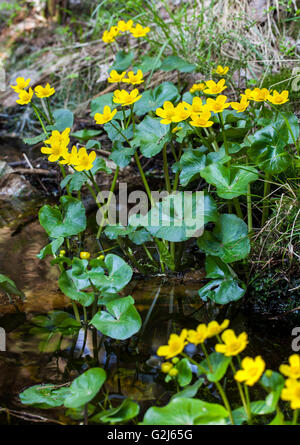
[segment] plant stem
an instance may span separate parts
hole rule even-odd
[[[233,201],[237,214],[237,216],[242,219],[243,219],[243,214],[241,208],[240,203],[237,197],[235,197],[234,199],[233,197]]]
[[[138,156],[136,152],[135,151],[134,157],[142,179],[144,186],[146,190],[147,194],[152,206],[155,204],[146,178],[142,167]]]
[[[270,173],[265,173],[264,187],[263,204],[262,218],[261,223],[261,227],[262,225],[263,227],[267,220],[269,211],[269,203],[270,185],[270,181],[271,177]]]
[[[114,176],[112,184],[110,189],[109,196],[107,202],[107,208],[109,212],[109,208],[112,197],[114,193],[115,188],[119,172],[119,166],[117,166]],[[99,227],[97,235],[97,238],[100,238],[104,225],[105,221],[105,219],[103,218]]]
[[[294,409],[293,418],[292,425],[297,425],[298,415],[299,411],[297,408],[295,411]]]
[[[166,187],[168,193],[171,193],[171,186],[169,174],[168,168],[167,153],[167,144],[165,144],[163,148],[163,167],[165,179]]]
[[[251,418],[251,411],[248,407],[243,390],[241,385],[237,380],[236,382],[239,392],[244,409],[247,416],[248,422],[250,424],[252,423]],[[232,369],[234,375],[236,374],[236,370],[232,361],[231,361],[230,365]]]

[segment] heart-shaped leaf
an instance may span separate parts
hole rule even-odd
[[[229,365],[231,361],[231,357],[227,357],[223,354],[216,352],[214,352],[209,355],[209,364],[207,359],[203,360],[200,364],[199,369],[199,374],[202,374],[204,372],[203,369],[205,370],[205,373],[209,381],[213,382],[217,382],[221,380],[225,374]]]
[[[104,370],[100,368],[91,368],[75,379],[72,383],[69,388],[69,392],[65,398],[64,402],[64,406],[68,408],[78,408],[86,404],[92,400],[98,393],[106,379],[106,374]]]
[[[248,236],[248,231],[247,226],[240,218],[233,214],[223,214],[220,215],[213,231],[205,231],[202,237],[198,239],[197,243],[200,249],[208,255],[217,256],[221,258],[225,263],[229,263],[243,259],[250,253],[250,242]]]
[[[132,419],[138,415],[139,411],[139,405],[130,399],[125,399],[118,407],[109,409],[110,410],[105,410],[96,415],[92,417],[91,421],[97,423],[108,423],[112,425],[116,424],[120,424],[122,422],[126,422]]]
[[[145,157],[150,158],[154,156],[160,152],[164,146],[171,138],[168,125],[162,125],[158,119],[154,119],[147,115],[146,117],[136,128],[135,136],[132,141],[132,146],[139,148]]]
[[[99,274],[98,267],[95,271],[93,267],[87,274],[88,278],[92,281],[93,285],[102,292],[111,293],[117,292],[124,288],[128,284],[131,279],[133,274],[132,269],[123,259],[116,255],[108,254],[105,259],[105,264],[110,275],[105,275]]]
[[[169,82],[164,82],[152,90],[148,90],[143,93],[142,97],[139,101],[135,103],[134,108],[135,113],[139,116],[146,114],[150,111],[154,111],[158,108],[162,106],[165,101],[173,101],[173,102],[178,100],[180,96],[177,89],[173,83]]]
[[[166,71],[170,71],[177,70],[181,72],[188,73],[195,71],[196,67],[196,66],[188,62],[177,56],[173,55],[169,56],[164,59],[160,68],[161,70]]]

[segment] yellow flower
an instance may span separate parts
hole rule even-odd
[[[55,90],[53,86],[52,88],[48,82],[45,87],[43,87],[40,85],[38,85],[35,89],[36,96],[39,98],[46,98],[52,96],[55,92]]]
[[[242,95],[241,101],[239,102],[231,102],[231,104],[230,104],[233,109],[238,112],[244,112],[247,107],[248,107],[250,103],[245,95]]]
[[[210,111],[214,112],[215,113],[220,113],[224,111],[224,109],[229,107],[230,105],[230,103],[226,103],[227,99],[228,98],[224,95],[219,95],[215,100],[211,98],[208,98],[207,101],[207,105]]]
[[[182,102],[177,105],[175,109],[175,114],[172,121],[177,123],[185,120],[190,117],[191,113],[191,105],[184,102]]]
[[[215,69],[215,73],[221,76],[225,76],[228,72],[229,71],[229,67],[227,66],[223,67],[220,65],[218,65],[216,71]]]
[[[114,91],[113,102],[119,104],[123,106],[127,106],[132,104],[136,102],[142,97],[139,93],[138,89],[134,89],[129,93],[125,90],[116,90]]]
[[[31,80],[32,79],[28,79],[26,80],[22,77],[18,77],[16,80],[16,85],[11,85],[11,88],[17,93],[19,93],[26,88],[29,84]]]
[[[117,27],[119,32],[123,32],[130,31],[133,25],[133,21],[132,20],[128,20],[126,23],[124,20],[120,20],[122,21],[119,21]]]
[[[174,377],[177,376],[179,371],[175,368],[171,368],[173,369],[170,369],[169,373],[168,373],[170,377]]]
[[[270,94],[268,90],[269,89],[264,88],[262,89],[258,88],[254,88],[252,91],[247,89],[245,92],[246,97],[251,100],[253,100],[257,102],[262,102],[267,100]]]
[[[299,409],[300,407],[300,382],[294,379],[287,379],[285,382],[285,388],[282,389],[281,396],[282,400],[286,401],[290,401],[291,403],[290,405],[292,409]]]
[[[41,150],[42,153],[45,154],[49,155],[48,160],[48,161],[53,162],[55,162],[61,158],[67,156],[67,150],[66,146],[58,145],[54,145],[50,147],[42,147]]]
[[[117,109],[111,110],[109,106],[104,106],[103,113],[96,113],[94,117],[96,124],[104,124],[112,120],[117,112]]]
[[[252,386],[259,380],[263,373],[265,369],[265,363],[261,356],[258,356],[254,358],[247,357],[242,360],[242,369],[237,371],[233,378],[239,382],[245,382],[247,386]]]
[[[143,28],[142,25],[138,24],[137,23],[136,27],[131,27],[130,31],[135,38],[143,37],[146,36],[147,33],[150,32],[150,28],[148,27]]]
[[[28,92],[25,90],[21,90],[19,93],[19,99],[15,102],[21,105],[29,104],[27,103],[31,102],[31,100],[33,95],[33,91],[30,87]]]
[[[176,110],[173,104],[169,101],[165,101],[163,105],[163,108],[157,108],[156,111],[156,115],[162,118],[163,119],[159,122],[162,124],[168,125],[168,124],[172,123],[176,113]]]
[[[70,141],[69,135],[70,131],[70,128],[66,128],[62,133],[56,130],[52,131],[52,133],[49,139],[45,140],[44,142],[52,146],[58,146],[67,147]]]
[[[268,101],[275,105],[280,105],[285,103],[289,101],[288,97],[289,93],[287,90],[285,90],[280,93],[275,90],[273,90],[272,95],[270,93],[267,98],[268,100]]]
[[[126,74],[126,71],[125,71],[120,74],[115,70],[112,70],[107,80],[108,80],[109,83],[117,83],[121,82]]]
[[[111,27],[109,31],[107,30],[104,31],[102,38],[103,42],[107,43],[111,43],[115,41],[115,37],[117,36],[119,32],[118,27],[114,26],[116,27]]]
[[[61,164],[76,165],[78,161],[78,154],[76,146],[73,146],[71,152],[67,152],[63,154],[63,159],[58,162]]]
[[[207,108],[205,104],[203,104],[201,98],[196,96],[197,97],[194,97],[192,102],[191,109],[192,114],[194,113],[198,114],[201,113],[207,109],[205,108]]]
[[[247,332],[243,332],[237,337],[233,330],[229,329],[224,331],[221,337],[224,344],[216,344],[215,348],[216,352],[222,353],[228,357],[237,355],[245,349],[248,343]]]
[[[227,319],[225,319],[222,324],[220,324],[216,321],[214,321],[210,322],[207,326],[207,338],[215,336],[219,334],[225,329],[229,326],[229,320]]]
[[[207,81],[205,82],[207,87],[208,88],[204,90],[204,93],[209,94],[215,95],[220,93],[228,87],[225,84],[225,79],[222,79],[217,83],[212,80]]]
[[[197,84],[193,84],[189,91],[190,91],[191,95],[192,94],[197,91],[202,91],[206,88],[205,83],[195,83]]]
[[[173,368],[173,364],[169,362],[166,362],[161,365],[161,369],[163,373],[170,373],[168,372],[172,369],[170,368]]]
[[[183,127],[179,127],[177,126],[173,128],[171,132],[174,134],[175,133],[183,129],[181,128]]]
[[[139,69],[135,75],[133,71],[129,71],[127,75],[128,77],[123,79],[123,82],[132,84],[133,85],[140,84],[144,82],[143,75],[142,71]]]
[[[160,346],[157,352],[158,356],[164,356],[168,359],[174,357],[178,355],[182,352],[184,348],[187,343],[186,339],[187,335],[187,330],[183,329],[180,335],[175,334],[171,334],[169,339],[168,341],[168,345]]]
[[[300,355],[296,354],[294,354],[289,357],[289,365],[283,364],[279,367],[280,372],[286,376],[293,379],[297,379],[300,378]]]
[[[80,251],[80,258],[82,259],[86,259],[87,261],[90,257],[90,253],[88,252],[87,252],[82,251],[81,253]]]
[[[198,114],[200,115],[195,114],[191,115],[192,119],[189,124],[195,127],[202,127],[204,128],[209,127],[213,125],[213,121],[210,121],[211,113],[207,111],[205,112]]]
[[[187,338],[189,342],[194,344],[197,345],[204,342],[206,340],[207,336],[207,326],[204,324],[199,324],[196,330],[189,330],[188,333]]]
[[[90,154],[88,154],[85,147],[81,147],[79,150],[77,163],[78,164],[74,165],[75,170],[80,171],[86,170],[86,171],[90,170],[93,166],[93,163],[96,158],[96,152],[94,151],[90,152]]]

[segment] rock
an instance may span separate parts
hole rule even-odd
[[[5,161],[1,161],[0,159],[0,178],[1,178],[5,175],[9,174],[13,172],[13,170]]]
[[[22,176],[14,173],[12,168],[4,161],[0,161],[0,200],[10,200],[13,198],[21,198],[27,200],[36,197],[38,193],[36,189]]]

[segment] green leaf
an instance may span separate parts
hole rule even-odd
[[[64,241],[64,239],[63,237],[59,237],[43,248],[37,256],[40,259],[44,259],[47,255],[51,255],[55,256],[56,253],[59,248],[60,248]]]
[[[212,278],[212,280],[198,291],[199,295],[203,301],[211,300],[218,304],[226,304],[232,301],[236,301],[244,295],[247,287],[237,279],[231,268],[218,257],[207,256],[206,261],[206,266],[207,278]]]
[[[99,141],[92,139],[90,139],[86,144],[86,149],[90,149],[94,148],[99,149],[101,148],[101,143]]]
[[[273,174],[277,174],[287,169],[290,164],[290,157],[287,151],[284,149],[288,142],[288,131],[286,125],[280,127],[280,129],[276,128],[272,125],[266,127],[249,136],[246,142],[248,145],[250,142],[250,148],[248,151],[249,157],[257,164],[259,168],[268,173]]]
[[[104,172],[108,174],[112,173],[112,171],[108,166],[107,168],[106,162],[103,158],[99,157],[97,157],[93,163],[93,166],[91,170],[90,170],[93,175],[94,175],[99,172]]]
[[[39,143],[45,140],[48,137],[44,134],[46,133],[42,133],[42,134],[35,137],[29,138],[23,138],[23,140],[25,144],[34,145]]]
[[[124,340],[138,332],[141,326],[141,319],[134,305],[134,299],[130,296],[117,299],[111,301],[106,304],[107,311],[100,311],[95,315],[91,321],[91,324],[103,334],[115,339]]]
[[[142,425],[203,425],[226,424],[225,418],[228,417],[228,412],[221,405],[204,402],[200,400],[188,398],[174,398],[166,407],[152,407],[147,410],[143,420]]]
[[[72,192],[81,190],[82,186],[86,183],[87,179],[87,178],[83,172],[77,172],[77,171],[73,173],[68,175],[62,180],[60,185],[62,189],[69,185],[69,190],[72,194]]]
[[[98,269],[95,272],[93,267],[87,274],[87,275],[92,282],[94,286],[102,292],[114,293],[119,291],[127,285],[131,279],[133,274],[132,269],[123,259],[116,255],[108,254],[105,259],[105,264],[110,275],[100,275]]]
[[[23,299],[25,298],[25,294],[17,288],[17,287],[13,280],[10,279],[10,278],[3,274],[0,274],[0,288],[10,296],[11,295],[17,295],[21,297]]]
[[[146,73],[150,71],[155,71],[160,68],[161,64],[161,60],[159,58],[155,57],[152,57],[146,56],[141,58],[141,62],[137,67],[136,65],[136,70],[140,69],[143,73]]]
[[[165,264],[166,264],[169,269],[173,271],[175,270],[175,263],[173,258],[167,247],[164,242],[159,240],[160,239],[156,239],[156,244],[158,248],[159,252],[160,260]]]
[[[221,258],[225,263],[229,263],[243,259],[250,253],[250,243],[248,235],[247,225],[240,218],[233,214],[221,214],[219,217],[212,232],[206,231],[204,233],[197,241],[198,247],[208,255],[217,256]]]
[[[146,157],[149,158],[153,157],[161,151],[163,147],[171,138],[168,125],[162,125],[159,120],[151,118],[150,116],[146,116],[146,117],[136,128],[135,136],[132,141],[132,146],[140,148],[141,153]]]
[[[200,173],[206,165],[206,156],[201,148],[199,149],[190,149],[184,152],[179,161],[176,165],[180,170],[180,175],[179,177],[181,185],[185,186],[195,179],[200,177]]]
[[[83,292],[82,289],[88,288],[90,284],[87,279],[83,279],[77,278],[74,272],[73,267],[72,269],[62,272],[58,281],[59,286],[62,292],[67,296],[73,300],[78,302],[85,307],[89,306],[93,303],[94,299],[94,293],[90,292]]]
[[[98,393],[106,379],[106,374],[104,370],[100,368],[91,368],[78,377],[74,380],[69,388],[69,393],[66,397],[64,401],[64,407],[76,409],[86,404],[92,400]]]
[[[85,142],[94,137],[100,134],[101,132],[100,130],[84,129],[79,131],[78,131],[71,134],[71,136],[72,136]]]
[[[44,315],[39,315],[32,318],[31,323],[37,326],[45,332],[45,331],[53,333],[56,332],[60,333],[64,335],[72,335],[77,332],[81,328],[81,324],[74,319],[69,313],[62,311],[54,311]],[[29,332],[31,332],[36,328],[34,328]]]
[[[134,108],[135,113],[139,116],[146,114],[150,111],[154,111],[158,108],[162,106],[165,101],[177,101],[180,97],[180,96],[176,87],[173,83],[169,82],[164,82],[152,90],[148,90],[142,93],[142,97],[139,101],[135,103]]]
[[[166,71],[170,71],[177,70],[181,72],[187,73],[194,72],[196,68],[196,66],[187,62],[181,58],[177,56],[173,55],[174,56],[169,56],[164,59],[160,68],[161,70]]]
[[[70,236],[75,235],[86,229],[86,218],[85,209],[81,201],[75,198],[66,196],[62,196],[60,199],[61,204],[60,209],[56,206],[51,207],[50,205],[46,205],[41,208],[39,212],[39,219],[40,223],[51,238],[67,237]]]
[[[24,391],[19,395],[21,402],[25,405],[32,405],[39,408],[46,409],[58,407],[63,405],[65,398],[69,393],[69,388],[58,388],[55,385],[46,383],[33,386],[29,388]]]
[[[115,108],[115,103],[113,106],[113,101],[112,101],[114,93],[106,93],[108,94],[101,95],[91,101],[91,115],[93,118],[96,113],[103,113],[104,107],[106,106],[110,106],[110,108]]]
[[[199,378],[193,385],[187,386],[181,391],[178,392],[173,395],[171,399],[172,400],[176,398],[192,398],[196,396],[199,389],[201,387],[205,380],[203,378]]]
[[[232,165],[228,167],[224,165],[214,163],[202,169],[200,174],[206,181],[208,183],[216,186],[218,196],[225,199],[231,199],[242,195],[246,195],[248,184],[258,179],[258,171],[253,167],[245,165],[242,166],[238,165]]]
[[[53,116],[55,120],[55,124],[53,128],[54,129],[59,131],[60,132],[64,131],[67,128],[72,128],[74,121],[74,116],[72,112],[66,109],[58,109],[53,112]]]
[[[133,225],[142,225],[155,237],[174,242],[178,242],[186,240],[193,236],[199,236],[199,232],[202,232],[204,225],[210,222],[217,221],[218,215],[216,205],[212,198],[205,193],[201,192],[189,193],[191,192],[178,192],[169,195],[158,203],[145,215],[134,215],[129,219],[129,223]]]
[[[117,165],[121,168],[123,168],[127,166],[131,161],[132,157],[135,153],[135,149],[131,147],[125,147],[121,142],[117,142],[113,144],[112,148],[112,152],[108,159],[110,159]]]
[[[209,355],[209,359],[210,367],[207,360],[208,359],[203,360],[200,364],[199,369],[199,373],[203,373],[202,367],[205,369],[205,373],[209,381],[213,382],[217,382],[221,380],[225,374],[231,361],[231,357],[227,357],[223,354],[216,352],[214,352]]]
[[[189,360],[187,358],[183,358],[176,366],[176,368],[178,371],[177,379],[180,386],[183,387],[189,385],[192,379],[192,372]]]
[[[105,410],[100,413],[95,415],[91,420],[92,422],[99,423],[108,423],[112,425],[119,424],[123,422],[127,422],[137,416],[139,412],[139,405],[130,399],[125,399],[118,407],[109,409],[110,410]]]
[[[115,70],[120,73],[121,72],[127,70],[132,63],[134,59],[135,55],[133,51],[128,52],[128,53],[124,51],[119,51],[116,55],[115,60],[112,66],[110,71]]]
[[[132,124],[127,128],[126,129],[122,129],[122,128],[118,122],[114,122],[114,127],[110,121],[109,123],[105,124],[104,127],[105,131],[106,131],[109,138],[113,143],[122,142],[126,142],[126,140],[130,140],[132,138],[133,132],[133,128]],[[121,132],[122,134],[119,133]]]

